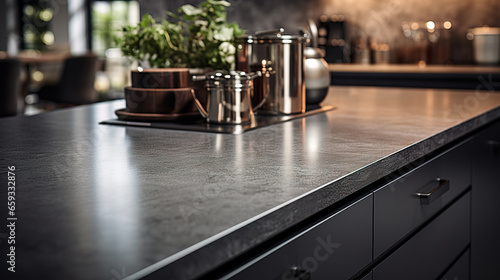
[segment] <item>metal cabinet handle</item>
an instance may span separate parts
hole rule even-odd
[[[434,201],[450,189],[450,180],[437,178],[436,181],[428,185],[421,190],[416,193],[415,194],[420,197],[420,199],[421,203],[427,205],[433,202]],[[437,186],[436,184],[437,181]]]

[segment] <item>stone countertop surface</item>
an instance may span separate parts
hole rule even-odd
[[[15,279],[116,279],[169,275],[169,279],[190,279],[254,247],[331,206],[353,198],[367,186],[394,171],[472,132],[482,126],[500,118],[500,94],[488,91],[442,90],[361,87],[331,87],[328,97],[323,103],[338,106],[335,110],[253,130],[237,135],[104,125],[98,122],[116,117],[113,111],[124,107],[123,100],[65,109],[28,117],[13,117],[0,119],[0,167],[4,186],[0,191],[3,209],[0,213],[5,224],[7,217],[7,166],[15,166],[15,225],[16,274],[10,273],[4,266],[0,273]],[[4,227],[0,232],[1,260],[5,267],[8,231]]]

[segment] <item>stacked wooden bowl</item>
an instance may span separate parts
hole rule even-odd
[[[135,70],[131,70],[131,87],[125,87],[126,108],[124,112],[134,114],[141,114],[145,115],[149,114],[170,116],[185,115],[197,115],[198,112],[195,106],[191,91],[196,87],[191,80],[190,74],[188,68],[151,68],[153,69]]]

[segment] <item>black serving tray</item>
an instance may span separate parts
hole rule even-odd
[[[165,129],[205,132],[231,134],[241,134],[247,131],[300,118],[332,110],[336,108],[335,106],[328,105],[324,106],[308,106],[305,113],[288,115],[263,115],[255,114],[251,122],[248,123],[235,125],[231,124],[215,124],[206,122],[206,120],[201,118],[188,118],[182,119],[182,118],[165,121],[158,120],[152,117],[150,122],[147,118],[143,118],[138,121],[125,118],[119,119],[112,119],[101,122],[101,124],[120,125],[126,126],[145,127]],[[121,110],[117,110],[117,115],[120,116]]]

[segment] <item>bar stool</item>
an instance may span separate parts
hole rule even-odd
[[[0,60],[0,117],[17,115],[18,111],[18,97],[20,85],[21,67],[21,62],[16,58],[5,58]]]

